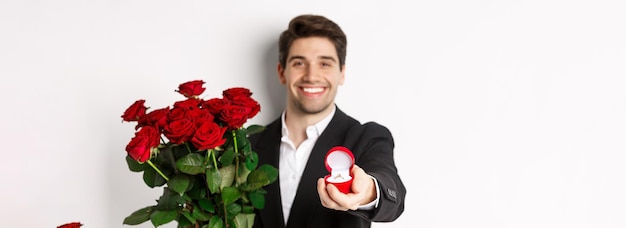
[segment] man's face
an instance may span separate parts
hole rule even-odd
[[[288,106],[294,111],[309,114],[315,114],[330,110],[334,102],[338,87],[344,83],[344,69],[340,68],[339,60],[334,46],[332,42],[326,38],[319,37],[297,38],[291,45],[284,68],[279,63],[278,70],[280,83],[287,87],[288,101]]]

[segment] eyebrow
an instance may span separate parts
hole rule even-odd
[[[337,61],[334,57],[330,56],[320,56],[319,59],[326,60],[330,60],[334,62],[338,62]],[[288,59],[287,62],[291,62],[292,60],[299,59],[307,59],[303,56],[295,55],[297,56],[293,56]]]
[[[326,60],[330,60],[334,62],[338,62],[337,61],[334,57],[330,56],[321,56],[320,59]]]
[[[302,56],[291,56],[287,61],[287,62],[291,62],[292,60],[299,59],[306,59]]]

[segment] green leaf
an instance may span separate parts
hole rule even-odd
[[[155,159],[157,163],[165,169],[169,171],[175,167],[175,160],[176,160],[173,153],[173,148],[177,147],[172,145],[162,148],[158,149],[158,154]]]
[[[265,127],[261,125],[258,125],[254,124],[249,126],[246,128],[246,133],[249,135],[251,135],[259,133],[265,130]]]
[[[193,217],[197,219],[197,220],[204,221],[209,221],[209,220],[211,217],[212,216],[208,213],[203,211],[198,207],[194,207],[194,209],[192,213]]]
[[[206,211],[210,212],[211,213],[215,213],[215,209],[213,202],[208,199],[204,198],[200,199],[198,201],[199,206]]]
[[[255,170],[258,164],[258,154],[255,152],[250,152],[246,157],[245,164],[247,169],[250,170]]]
[[[224,204],[229,204],[236,201],[236,200],[240,198],[241,194],[237,187],[224,187],[226,188],[222,189],[222,199]]]
[[[255,207],[251,206],[248,206],[244,205],[242,209],[242,213],[255,213]]]
[[[189,187],[190,185],[191,179],[188,175],[180,174],[175,176],[168,181],[168,186],[174,191],[180,194],[181,195],[183,195]]]
[[[258,191],[248,192],[248,196],[253,206],[258,209],[263,209],[265,205],[265,198],[264,194]]]
[[[218,216],[213,216],[210,220],[208,226],[208,228],[224,228],[225,226],[224,221]]]
[[[188,217],[179,215],[176,220],[178,224],[177,228],[187,228],[192,227],[192,224],[196,222],[191,222]],[[184,211],[183,213],[185,213]]]
[[[230,217],[234,216],[238,214],[242,211],[242,206],[236,203],[226,204],[226,209],[227,213],[229,216]]]
[[[182,214],[184,217],[192,223],[196,223],[196,219],[193,217],[189,211],[183,211]]]
[[[248,219],[248,228],[250,228],[254,225],[255,215],[257,214],[251,213],[247,214],[245,214],[247,219]]]
[[[153,225],[156,227],[166,224],[176,219],[177,215],[177,211],[173,210],[167,211],[160,211],[156,210],[150,217],[150,219]]]
[[[224,166],[228,166],[232,164],[235,156],[235,152],[233,148],[234,147],[228,147],[223,153],[220,157],[219,160],[223,167]]]
[[[147,167],[148,169],[149,165],[145,163],[140,163],[138,162],[128,155],[125,157],[127,164],[130,171],[135,172],[139,172],[144,171]]]
[[[254,221],[255,214],[246,214],[242,213],[235,216],[234,221],[235,227],[240,228],[252,228]]]
[[[159,186],[163,186],[166,182],[166,180],[162,177],[151,167],[144,170],[143,177],[144,183],[150,187],[151,188],[153,188]]]
[[[208,188],[207,190],[206,185],[206,178],[202,175],[195,175],[197,176],[193,176],[190,189],[186,192],[184,196],[189,197],[196,199],[205,198],[207,195]]]
[[[245,191],[251,191],[257,189],[258,189],[271,183],[269,176],[267,171],[271,172],[275,172],[273,171],[271,166],[263,168],[265,166],[263,166],[258,169],[253,171],[248,175],[247,184],[244,186],[242,186],[242,190]],[[276,176],[277,174],[277,169],[276,171]]]
[[[251,145],[249,141],[247,141],[243,148],[241,150],[242,152],[241,153],[247,156],[248,155],[252,152],[252,150]]]
[[[223,189],[224,187],[228,187],[233,185],[233,182],[235,178],[236,171],[236,167],[233,165],[228,165],[230,166],[226,166],[219,169],[220,175],[221,173],[221,178],[220,189]]]
[[[270,181],[270,183],[272,183],[276,181],[278,177],[278,169],[268,164],[264,164],[260,166],[259,169],[264,171],[267,175]]]
[[[214,194],[220,190],[220,186],[222,181],[222,177],[220,172],[214,169],[207,169],[206,172],[206,182],[208,187],[211,194]]]
[[[249,141],[247,137],[246,131],[242,129],[238,129],[237,131],[236,129],[236,133],[235,135],[237,139],[238,145],[238,149],[242,148],[243,147],[247,144],[249,144]]]
[[[248,175],[252,172],[244,166],[239,166],[239,171],[238,175],[237,180],[236,180],[238,184],[240,184],[244,183],[247,179]]]
[[[203,165],[204,161],[204,157],[201,155],[197,153],[191,153],[181,158],[177,161],[176,162],[176,166],[179,171],[189,174],[194,175],[198,174],[206,172],[205,171],[205,166]]]
[[[183,198],[180,196],[176,194],[172,194],[172,190],[171,192],[168,187],[163,189],[164,192],[161,197],[157,200],[157,210],[161,211],[174,210],[178,209],[180,204],[181,205],[185,202]]]
[[[124,219],[123,224],[130,225],[137,225],[145,222],[149,220],[150,219],[150,215],[155,211],[156,207],[157,206],[149,206],[138,210],[134,212],[130,215]]]

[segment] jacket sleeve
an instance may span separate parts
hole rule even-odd
[[[354,214],[374,222],[390,222],[395,220],[403,213],[406,191],[406,189],[399,175],[394,158],[394,142],[392,134],[386,127],[374,122],[370,122],[353,127],[348,133],[346,137],[346,145],[350,145],[352,151],[355,155],[355,163],[363,169],[368,174],[374,177],[378,182],[380,192],[378,205],[373,211],[350,211]]]

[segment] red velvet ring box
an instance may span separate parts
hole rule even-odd
[[[336,186],[338,190],[344,193],[351,193],[351,186],[353,178],[350,173],[351,170],[354,164],[354,156],[351,151],[347,148],[342,146],[337,146],[330,149],[327,153],[325,159],[325,165],[327,169],[331,173],[325,176],[325,180],[326,184],[332,184]]]

